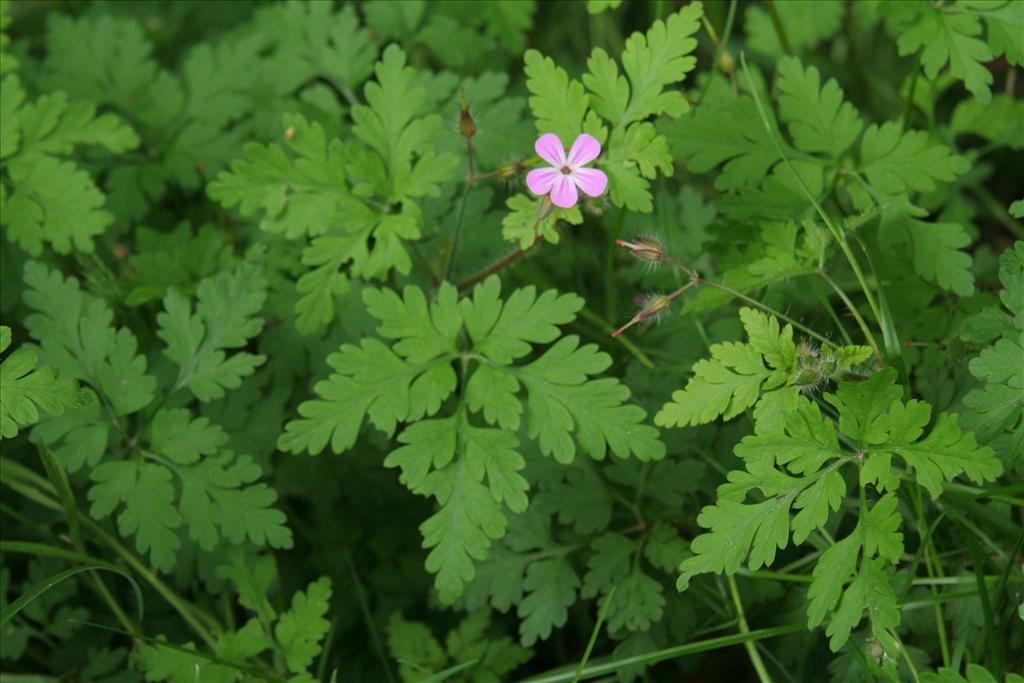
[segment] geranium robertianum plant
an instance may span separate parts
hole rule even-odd
[[[1018,0],[748,2],[399,2],[0,4],[0,364],[0,678],[52,681],[467,681],[682,680],[986,682],[1024,680],[1024,202],[1023,3]]]

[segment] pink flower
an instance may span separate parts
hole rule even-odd
[[[597,139],[588,134],[578,135],[567,157],[560,137],[550,132],[539,137],[535,144],[535,150],[540,157],[549,163],[551,167],[532,170],[527,174],[526,183],[532,194],[541,195],[550,194],[551,201],[557,206],[567,208],[574,206],[578,200],[577,187],[590,197],[597,197],[604,193],[608,182],[606,174],[597,169],[583,167],[598,157],[601,151],[601,146]]]

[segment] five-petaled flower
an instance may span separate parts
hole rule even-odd
[[[531,192],[537,195],[545,195],[550,193],[551,203],[563,208],[573,207],[578,201],[577,187],[590,197],[599,197],[605,190],[609,181],[606,174],[598,169],[583,166],[597,158],[601,151],[601,146],[597,139],[587,133],[577,136],[567,156],[559,136],[551,133],[547,133],[538,138],[535,144],[536,153],[552,166],[533,170],[527,174],[526,183]]]

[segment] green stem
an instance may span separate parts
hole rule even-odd
[[[919,52],[912,75],[903,117],[903,128],[909,130],[910,126],[910,120],[913,110],[915,93],[918,80],[921,69],[921,57]]]
[[[735,578],[731,573],[726,576],[738,620],[740,633],[746,635],[751,633],[747,622]],[[761,683],[772,683],[772,680],[766,669],[755,642],[748,640],[743,644]]]
[[[347,546],[345,546],[344,554],[352,579],[356,599],[370,635],[375,653],[384,669],[385,675],[389,683],[394,683],[394,677],[372,617],[366,597],[366,592]]]
[[[1019,498],[1012,495],[1004,495],[1000,490],[1009,494],[1024,492],[1024,484],[1020,484],[997,488],[993,490],[988,490],[955,482],[943,482],[943,488],[947,491],[971,495],[977,498],[984,498],[1018,507],[1024,507],[1024,498]],[[912,474],[903,473],[900,478],[910,481],[916,481]]]
[[[180,598],[142,562],[98,525],[80,511],[77,512],[79,524],[90,533],[108,546],[163,597],[210,648],[214,650],[216,641],[209,630],[203,624],[200,618],[219,628],[215,619]],[[5,470],[0,479],[0,483],[12,489],[24,497],[52,510],[59,512],[63,509],[61,503],[53,497],[54,493],[48,482],[17,463],[4,459],[3,464]],[[34,481],[35,485],[28,483]]]
[[[991,194],[988,189],[980,185],[974,185],[969,188],[972,194],[978,199],[982,206],[990,216],[1004,227],[1017,239],[1024,239],[1024,225],[1019,221],[1013,218],[1008,212],[1001,202]]]
[[[628,337],[620,335],[620,336],[613,338],[620,344],[644,366],[649,369],[655,369],[656,365],[652,359],[645,353],[633,342]],[[580,317],[593,323],[602,329],[605,334],[610,334],[615,328],[613,325],[599,315],[588,308],[584,308],[579,312]]]
[[[823,308],[834,324],[847,345],[853,345],[853,340],[828,298],[817,286],[814,286],[815,291]]]
[[[919,487],[911,487],[911,495],[917,518],[919,536],[921,540],[923,551],[923,559],[929,579],[936,579],[936,572],[933,566],[934,547],[931,533],[925,519],[923,507],[921,500]],[[950,654],[947,634],[940,604],[936,603],[933,607],[933,616],[935,621],[942,659],[944,666],[950,666]],[[934,597],[938,592],[934,584],[930,586],[930,592]]]
[[[771,307],[738,291],[714,281],[701,278],[700,284],[707,285],[725,292],[782,320],[829,347],[835,347],[834,343],[822,335]]]
[[[871,309],[879,328],[883,328],[881,311],[871,290],[868,286],[864,275],[859,263],[853,254],[845,235],[832,221],[797,172],[776,138],[769,122],[759,95],[751,77],[745,59],[745,55],[741,54],[741,63],[753,98],[761,120],[771,140],[779,155],[790,170],[804,194],[829,229],[856,276],[865,297]]]
[[[736,11],[737,0],[730,0],[727,17],[722,39],[719,41],[712,25],[706,20],[706,16],[702,16],[702,20],[715,46],[715,51],[712,64],[719,65],[721,56],[725,50],[730,36]],[[700,106],[706,94],[713,79],[711,78],[709,74],[694,105],[695,108]],[[733,69],[728,73],[735,93],[735,70]]]
[[[877,360],[882,361],[882,356],[876,340],[868,327],[866,322],[860,314],[856,307],[846,294],[823,269],[816,271],[820,277],[825,280],[842,301],[855,320],[862,333],[874,352]]]
[[[648,665],[693,654],[719,649],[745,643],[806,631],[806,624],[789,624],[750,631],[745,634],[741,633],[688,643],[595,665],[586,666],[577,680],[585,680],[613,674],[622,669],[635,666]],[[545,674],[528,679],[527,683],[567,683],[573,681],[574,671],[570,670]]]
[[[459,245],[464,217],[470,187],[468,184],[463,194],[460,203],[455,227],[453,233],[451,245],[446,252],[444,264],[441,270],[440,277],[436,278],[437,286],[449,279],[455,259],[455,254]]]
[[[778,38],[781,46],[785,54],[791,56],[793,55],[793,50],[787,36],[780,16],[773,0],[767,0],[766,4],[771,21]]]
[[[80,532],[77,516],[77,506],[65,472],[54,453],[45,446],[39,446],[38,451],[46,473],[61,503],[71,542],[76,551],[83,556],[87,554]],[[89,579],[94,589],[126,630],[134,634],[140,632],[139,628],[117,602],[101,576],[96,572],[89,572]]]
[[[616,587],[614,584],[606,596],[599,612],[598,619],[593,629],[589,640],[582,657],[577,667],[575,675],[573,679],[573,683],[577,683],[591,655],[602,625],[606,619],[607,612],[615,594]]]
[[[615,222],[606,255],[605,272],[605,317],[609,320],[617,320],[617,283],[614,277],[615,256],[617,247],[616,242],[621,236],[621,230],[624,214],[624,209],[620,207]]]
[[[900,650],[903,658],[909,670],[914,683],[919,683],[920,679],[914,663],[910,657],[906,647],[905,647],[900,640]],[[897,634],[890,632],[891,635],[899,642],[899,638]]]
[[[542,241],[542,237],[538,235],[532,244],[525,248],[516,248],[494,263],[458,284],[456,289],[461,293],[471,288],[491,275],[498,272],[517,260],[533,249]]]

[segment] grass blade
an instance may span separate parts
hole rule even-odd
[[[689,643],[591,666],[585,667],[578,679],[582,681],[614,673],[623,668],[640,665],[648,665],[689,655],[785,635],[807,630],[805,624],[788,624],[780,626],[755,630],[745,634],[735,634]],[[571,670],[551,673],[528,679],[523,683],[572,683],[575,674]]]
[[[590,656],[601,628],[605,620],[607,613],[617,587],[613,585],[606,597],[602,606],[599,612],[598,619],[593,629],[587,646],[577,668],[572,683],[577,683]]]
[[[475,665],[480,661],[477,657],[468,661],[460,663],[442,671],[432,674],[417,683],[439,683],[449,679],[456,674],[461,672]]]
[[[142,601],[140,589],[132,577],[122,570],[105,563],[103,564],[93,564],[67,569],[52,575],[34,585],[25,593],[13,602],[3,608],[0,612],[0,627],[4,626],[16,615],[29,604],[46,592],[63,581],[80,573],[98,570],[109,571],[120,575],[130,582],[136,594],[140,610],[140,620],[142,615],[141,609]]]
[[[83,620],[76,620],[77,623],[123,635],[145,643],[153,647],[165,648],[205,660],[219,665],[231,668],[236,671],[279,683],[283,683],[285,678],[275,673],[201,652],[193,648],[176,645],[167,641],[140,634],[134,634],[115,628]]]

